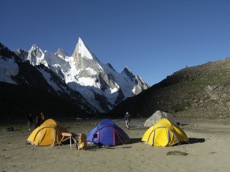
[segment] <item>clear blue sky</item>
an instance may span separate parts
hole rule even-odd
[[[210,61],[220,60],[230,56],[230,0],[64,0],[1,0],[0,9],[0,41],[13,51],[19,48],[29,50],[33,44],[37,44],[41,49],[55,53],[59,47],[68,53],[67,54],[72,55],[79,36],[84,42],[102,63],[111,63],[117,72],[121,72],[126,65],[134,74],[142,77],[148,84],[152,85],[159,82],[169,75],[185,67],[200,65]]]

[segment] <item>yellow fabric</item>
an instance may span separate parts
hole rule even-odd
[[[163,118],[160,120],[154,125],[147,130],[142,137],[142,140],[150,145],[155,146],[171,146],[183,141],[187,142],[188,140],[188,138],[184,131],[176,124],[174,124],[167,119],[165,118]]]
[[[78,149],[86,149],[87,148],[86,135],[83,133],[81,133],[78,138]]]
[[[44,122],[44,123],[35,129],[30,135],[27,140],[29,142],[35,145],[40,146],[50,146],[54,145],[59,144],[62,137],[61,133],[64,132],[68,131],[57,124],[53,119],[49,119],[45,121]]]

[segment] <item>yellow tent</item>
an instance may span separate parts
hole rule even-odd
[[[42,124],[33,131],[28,138],[27,141],[28,142],[35,145],[40,146],[52,146],[60,143],[60,141],[62,137],[61,133],[63,132],[67,132],[67,130],[58,125],[53,119],[47,119],[47,120],[42,123],[44,124]]]
[[[154,125],[147,130],[144,134],[142,138],[142,140],[152,146],[156,146],[160,147],[171,146],[177,144],[178,144],[181,142],[188,142],[188,138],[184,131],[176,124],[174,124],[167,119],[165,118],[163,118],[160,120]]]

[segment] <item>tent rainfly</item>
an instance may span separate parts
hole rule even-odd
[[[52,119],[48,119],[45,121],[31,133],[27,140],[27,143],[30,143],[34,145],[41,146],[51,146],[59,144],[61,140],[62,136],[62,132],[68,132],[67,129],[64,128],[60,126]]]
[[[176,124],[174,124],[167,119],[165,118],[163,118],[160,120],[154,125],[148,129],[147,130],[142,137],[142,141],[146,142],[147,143],[152,146],[160,147],[171,146],[178,144],[179,144],[182,142],[188,142],[188,138],[184,131]]]
[[[128,135],[118,126],[112,121],[109,119],[104,119],[94,128],[88,133],[86,141],[101,146],[105,145],[106,146],[114,146],[120,144],[126,143],[130,141],[130,139]]]

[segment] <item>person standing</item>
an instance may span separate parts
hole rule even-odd
[[[33,118],[31,112],[27,117],[28,130],[32,130],[31,129],[33,122]]]
[[[130,116],[129,112],[126,112],[125,116],[124,116],[126,128],[129,129],[130,127],[131,116]]]
[[[40,125],[40,123],[41,119],[39,113],[37,116],[36,114],[35,121],[35,128],[39,127]]]
[[[41,121],[40,119],[40,126],[45,120],[44,113],[41,113],[40,116]]]

